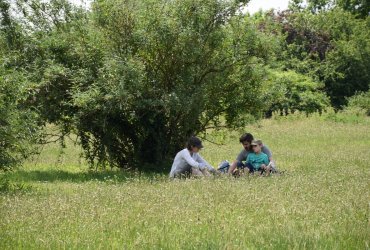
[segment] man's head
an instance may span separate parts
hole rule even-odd
[[[239,140],[242,144],[245,149],[245,150],[250,151],[251,149],[251,144],[254,138],[252,134],[248,133],[246,133],[242,135]]]
[[[262,149],[262,146],[263,144],[261,140],[253,140],[251,144],[252,148],[254,153],[260,153]]]
[[[187,143],[187,149],[192,152],[197,153],[198,153],[201,148],[203,148],[203,147],[202,143],[200,139],[194,136],[193,136],[191,137],[190,137]]]

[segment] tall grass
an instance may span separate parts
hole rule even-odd
[[[143,175],[118,171],[88,172],[85,164],[78,161],[75,147],[68,148],[62,159],[56,160],[57,148],[49,147],[36,163],[30,162],[24,168],[1,176],[14,183],[24,183],[33,187],[29,192],[4,192],[0,194],[0,249],[85,249],[89,248],[98,249],[259,249],[362,249],[369,248],[370,128],[369,123],[341,123],[329,121],[316,117],[295,119],[280,119],[264,120],[260,124],[246,128],[272,149],[280,169],[285,170],[285,174],[280,176],[232,178],[226,177],[169,181],[166,175]],[[202,155],[214,165],[225,159],[233,160],[241,148],[238,142],[239,133],[223,131],[223,147],[206,142]]]

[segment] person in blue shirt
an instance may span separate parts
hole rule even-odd
[[[270,174],[271,170],[270,161],[268,155],[262,152],[262,146],[263,144],[261,140],[253,140],[251,144],[253,151],[254,152],[249,153],[246,160],[246,167],[249,171],[249,173],[253,173],[256,171],[260,171],[261,175],[264,173],[268,176]]]

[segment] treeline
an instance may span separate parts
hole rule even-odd
[[[370,55],[370,31],[369,4],[365,1],[309,1],[304,7],[300,1],[291,2],[290,9],[282,12],[269,11],[250,15],[244,12],[247,1],[227,0],[118,0],[94,1],[88,10],[75,6],[64,0],[0,0],[0,168],[6,169],[20,163],[22,159],[35,152],[34,146],[47,142],[50,136],[62,142],[65,136],[72,133],[77,135],[86,157],[92,165],[143,169],[154,165],[158,168],[178,150],[188,136],[201,133],[210,128],[235,128],[243,126],[252,120],[270,116],[274,112],[285,114],[299,110],[307,113],[320,112],[331,106],[338,110],[348,103],[369,113]],[[57,135],[49,135],[45,129],[47,124],[54,124],[60,129]]]

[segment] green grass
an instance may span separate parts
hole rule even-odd
[[[85,163],[78,160],[79,150],[69,144],[64,154],[58,157],[58,145],[49,145],[36,162],[28,162],[22,169],[0,175],[10,183],[26,185],[27,189],[11,189],[0,194],[0,249],[88,249],[150,249],[154,248],[173,249],[363,249],[369,248],[370,148],[370,128],[368,120],[357,124],[329,122],[316,117],[295,119],[265,120],[258,125],[245,128],[272,148],[279,167],[286,171],[286,175],[269,177],[219,178],[169,181],[167,176],[157,174],[152,176],[116,171],[88,172]],[[237,133],[223,131],[225,146],[207,143],[202,155],[214,165],[225,159],[232,160],[240,150]]]

